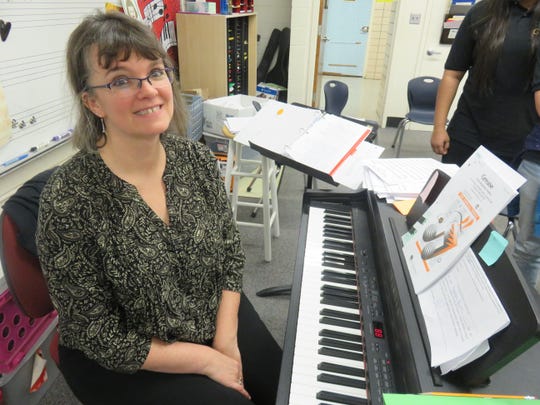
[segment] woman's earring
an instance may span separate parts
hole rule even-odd
[[[106,129],[104,120],[101,116],[100,118],[102,130],[102,134],[106,134]]]

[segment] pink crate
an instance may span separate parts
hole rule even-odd
[[[14,370],[43,333],[56,317],[55,311],[43,317],[34,319],[30,318],[23,313],[7,289],[0,296],[0,373],[8,373]]]

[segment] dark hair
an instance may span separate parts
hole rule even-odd
[[[486,10],[483,17],[472,26],[477,38],[477,43],[475,46],[475,62],[476,68],[475,83],[479,91],[483,93],[489,93],[491,92],[497,64],[505,38],[507,32],[511,7],[517,0],[483,0],[480,6],[485,6]],[[532,12],[531,25],[530,29],[531,37],[529,72],[529,77],[532,78],[536,50],[540,41],[538,33],[538,27],[540,23],[540,2],[537,2]]]
[[[102,67],[108,68],[117,61],[128,60],[132,53],[149,60],[162,60],[166,67],[173,67],[171,60],[150,28],[146,26],[141,22],[120,12],[98,13],[85,18],[70,36],[67,45],[67,73],[69,82],[76,99],[79,116],[74,129],[73,137],[75,146],[80,149],[91,152],[97,151],[97,143],[105,141],[100,118],[93,114],[83,103],[81,95],[85,92],[90,73],[92,50],[96,48],[98,61]],[[173,97],[174,109],[169,131],[184,136],[186,132],[187,121],[185,108],[178,81],[174,79],[173,84]]]

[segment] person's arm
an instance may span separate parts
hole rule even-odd
[[[249,394],[245,389],[242,381],[241,362],[226,355],[213,348],[203,345],[185,342],[179,342],[167,343],[153,337],[147,357],[141,368],[141,369],[165,373],[198,374],[204,375],[221,384],[238,391],[247,398],[251,398]]]
[[[460,83],[465,73],[464,71],[449,70],[445,69],[439,86],[436,101],[434,120],[434,126],[431,138],[431,145],[433,152],[444,156],[448,150],[450,142],[450,139],[446,130],[446,124],[449,111],[457,92]]]
[[[540,90],[536,90],[534,93],[535,106],[536,110],[537,113],[540,118]]]

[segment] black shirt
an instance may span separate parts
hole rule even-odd
[[[466,82],[455,113],[448,126],[449,137],[474,148],[483,145],[498,156],[508,159],[516,157],[522,149],[524,139],[537,121],[533,95],[530,83],[530,71],[531,21],[532,13],[527,11],[516,2],[512,3],[507,32],[496,68],[492,94],[487,95],[481,94],[475,87],[472,80],[478,72],[475,66],[475,49],[478,35],[474,32],[477,27],[476,23],[485,16],[487,2],[483,1],[474,5],[466,16],[458,32],[445,65],[445,69],[470,72]]]

